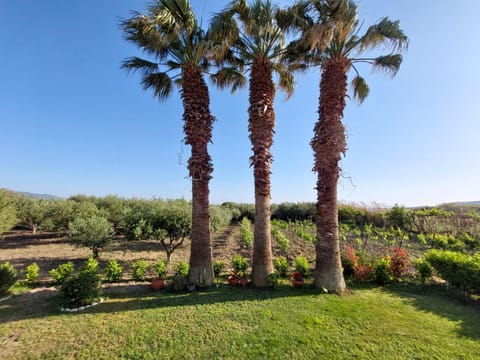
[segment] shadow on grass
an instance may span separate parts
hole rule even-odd
[[[165,289],[158,292],[153,292],[147,283],[142,284],[134,283],[133,284],[117,285],[105,289],[103,297],[107,300],[100,305],[75,313],[64,313],[60,312],[62,297],[60,293],[53,288],[40,289],[36,291],[14,296],[8,300],[0,303],[0,323],[45,317],[62,314],[66,316],[74,316],[86,313],[113,313],[125,311],[186,306],[210,305],[220,303],[269,300],[278,298],[321,294],[320,291],[310,287],[294,288],[289,285],[284,285],[276,289],[237,288],[226,285],[193,292],[176,292],[170,289]]]
[[[461,294],[447,289],[442,284],[431,284],[423,286],[419,286],[414,284],[405,283],[401,284],[392,284],[384,288],[384,290],[409,301],[415,307],[422,312],[432,313],[459,323],[460,327],[458,334],[462,336],[477,340],[480,340],[480,303],[477,301],[472,301]]]

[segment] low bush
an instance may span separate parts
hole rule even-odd
[[[272,272],[268,277],[268,282],[269,286],[275,289],[279,287],[279,283],[280,275],[278,272]]]
[[[284,277],[287,275],[289,266],[287,259],[284,257],[279,257],[274,260],[274,267],[277,272],[278,272],[279,276]]]
[[[123,269],[121,265],[119,264],[117,260],[110,260],[104,270],[104,274],[106,279],[110,282],[116,282],[121,280],[122,279]]]
[[[289,246],[289,240],[276,225],[272,225],[272,229],[271,231],[272,235],[275,239],[279,246],[282,251],[287,251]]]
[[[68,262],[68,263],[61,264],[55,269],[50,270],[49,274],[54,280],[56,286],[60,286],[65,280],[67,278],[74,272],[75,268],[73,263],[72,262]]]
[[[145,278],[148,266],[145,260],[141,259],[138,260],[132,263],[131,267],[132,275],[133,279],[137,281],[141,281],[145,280]]]
[[[178,276],[187,277],[189,272],[189,266],[187,262],[183,261],[174,266],[174,271],[176,276]]]
[[[25,272],[25,279],[26,283],[30,285],[37,281],[39,278],[40,272],[40,268],[38,264],[34,262],[26,267]]]
[[[246,217],[243,217],[240,226],[240,234],[246,246],[249,247],[252,245],[254,238],[254,234],[252,228],[252,224],[250,220]]]
[[[232,267],[240,276],[240,273],[245,273],[245,272],[248,267],[248,263],[246,259],[242,256],[239,254],[238,254],[234,256],[232,260]]]
[[[341,254],[341,258],[343,269],[343,273],[346,278],[353,278],[355,274],[355,270],[358,266],[359,262],[359,259],[354,250],[352,246],[346,245],[343,252]]]
[[[407,267],[409,263],[408,253],[404,248],[396,247],[390,255],[390,267],[389,269],[394,281],[395,280],[398,281],[407,271]]]
[[[101,283],[100,277],[96,271],[95,272],[89,263],[88,259],[87,261],[78,273],[74,273],[70,276],[62,283],[61,288],[67,306],[82,306],[91,304],[99,299],[102,292],[100,285]]]
[[[1,265],[0,266],[0,296],[2,296],[7,295],[11,287],[16,283],[17,279],[17,274],[15,270],[12,265],[8,262],[6,262]]]
[[[309,275],[310,273],[310,265],[308,261],[305,257],[301,256],[297,256],[294,261],[294,265],[295,271],[305,277]]]
[[[97,273],[99,269],[99,263],[95,258],[91,257],[89,257],[82,266],[81,271],[83,271]]]
[[[217,277],[219,277],[223,271],[225,266],[225,262],[220,260],[218,260],[213,263],[213,267],[214,275]]]
[[[382,257],[381,259],[377,260],[374,266],[374,281],[378,284],[383,285],[393,280],[393,276],[391,270],[391,261],[390,257]]]
[[[161,279],[165,279],[165,278],[167,274],[167,266],[165,261],[159,261],[152,266],[154,273],[155,271],[155,276]]]
[[[419,278],[421,283],[423,284],[430,278],[431,278],[433,272],[433,268],[431,264],[423,258],[418,258],[413,264],[416,270],[418,278]]]
[[[458,252],[437,250],[434,249],[429,251],[425,254],[425,258],[432,266],[437,274],[445,280],[452,286],[462,290],[464,292],[480,292],[480,255],[469,256]]]

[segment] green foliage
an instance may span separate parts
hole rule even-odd
[[[310,265],[308,261],[305,257],[301,256],[297,256],[294,261],[294,267],[295,271],[305,277],[309,275],[310,273]]]
[[[189,272],[189,266],[187,262],[183,261],[175,265],[174,270],[175,275],[178,276],[187,277]]]
[[[279,257],[274,260],[274,267],[279,276],[283,277],[287,276],[288,272],[289,266],[287,259],[284,257]]]
[[[270,274],[269,275],[267,279],[268,281],[268,285],[274,289],[276,289],[279,287],[279,283],[280,275],[278,272],[274,272]]]
[[[36,282],[39,278],[40,273],[40,269],[39,265],[35,262],[32,263],[26,267],[25,272],[25,277],[27,284],[31,285],[32,283]]]
[[[240,234],[242,239],[248,248],[252,245],[254,238],[254,234],[252,228],[252,224],[250,220],[246,217],[245,217],[241,219],[240,230]]]
[[[100,217],[95,215],[87,218],[79,217],[69,224],[68,235],[69,239],[74,242],[78,246],[82,246],[90,248],[92,250],[94,259],[98,257],[99,251],[109,244],[113,238],[114,234],[113,226],[110,224],[106,218]]]
[[[104,270],[104,272],[106,279],[110,282],[116,282],[121,280],[122,279],[123,269],[121,265],[119,264],[117,260],[109,260],[108,264],[107,265]]]
[[[97,273],[99,269],[99,263],[95,258],[91,257],[89,257],[84,263],[81,268],[80,271],[85,271],[90,272]]]
[[[31,198],[24,196],[20,196],[17,201],[17,216],[19,220],[20,225],[28,227],[32,230],[32,233],[36,233],[37,229],[42,227],[43,223],[47,216],[49,209],[49,202],[43,199],[37,199]]]
[[[220,206],[214,205],[210,207],[210,223],[212,231],[216,232],[224,227],[229,225],[231,223],[233,216],[232,209],[226,206]]]
[[[8,294],[9,291],[12,286],[16,283],[17,279],[17,274],[15,270],[12,265],[8,262],[6,262],[0,265],[0,297]]]
[[[239,275],[245,273],[248,267],[248,263],[246,259],[242,256],[239,254],[238,254],[234,256],[231,262],[232,267]]]
[[[102,292],[100,285],[101,283],[100,277],[97,272],[93,270],[95,267],[90,259],[82,266],[80,271],[69,276],[61,285],[61,291],[68,306],[81,306],[88,305],[98,300]]]
[[[422,284],[425,284],[426,281],[432,277],[433,269],[432,265],[427,261],[423,258],[420,258],[413,262],[413,264],[416,270],[418,276]]]
[[[50,270],[49,274],[54,280],[56,286],[60,286],[65,280],[67,278],[74,272],[75,268],[73,263],[71,262],[66,262],[68,263],[61,264],[55,269]]]
[[[432,266],[438,275],[448,282],[452,286],[462,290],[463,291],[480,292],[480,255],[471,256],[456,252],[439,250],[434,249],[429,251],[425,254],[425,258]]]
[[[255,208],[253,204],[237,203],[229,202],[225,202],[220,206],[229,208],[232,213],[232,220],[237,221],[239,221],[245,217],[246,217],[250,220],[253,221],[255,214]]]
[[[225,267],[225,262],[220,260],[218,260],[213,263],[213,271],[215,276],[218,277],[220,276],[223,271]]]
[[[316,226],[313,222],[309,220],[304,220],[306,221],[300,221],[290,222],[290,225],[289,223],[291,229],[296,235],[304,240],[313,243],[317,242],[316,241]]]
[[[14,227],[17,221],[16,210],[14,203],[14,195],[10,192],[4,189],[0,189],[0,235],[6,231],[10,230]]]
[[[303,221],[305,220],[314,221],[316,214],[316,204],[311,202],[304,202],[300,203],[281,203],[277,205],[276,204],[272,205],[272,218],[275,219],[287,221]]]
[[[272,222],[271,231],[272,235],[275,239],[279,246],[282,251],[287,251],[289,246],[289,240],[282,232],[276,224],[276,222]]]
[[[375,264],[374,265],[374,281],[378,284],[383,285],[393,280],[393,277],[390,270],[391,264],[390,258],[388,257],[382,257],[381,259],[377,260]]]
[[[145,280],[145,278],[148,266],[145,260],[144,259],[140,259],[132,263],[131,267],[132,275],[133,279],[137,281],[141,281]]]
[[[165,278],[167,274],[167,265],[165,261],[158,261],[152,267],[155,273],[158,278],[165,279]]]
[[[412,222],[412,216],[410,212],[402,206],[396,205],[387,212],[386,216],[389,222],[390,226],[406,230],[411,226]]]

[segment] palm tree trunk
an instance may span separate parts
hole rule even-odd
[[[271,66],[267,59],[256,59],[251,67],[249,98],[250,103],[249,110],[249,124],[250,138],[252,145],[253,155],[250,160],[254,168],[255,198],[254,241],[254,246],[252,270],[252,282],[254,286],[261,287],[268,286],[268,277],[273,271],[270,224],[270,178],[272,157],[270,151],[273,141],[275,118],[273,104],[275,93]]]
[[[345,290],[345,284],[340,255],[338,220],[337,185],[340,170],[339,165],[341,154],[346,152],[345,130],[341,121],[345,104],[345,99],[347,91],[347,78],[346,73],[348,64],[348,60],[342,57],[326,60],[323,66],[320,90],[319,121],[315,124],[314,136],[311,142],[315,159],[314,171],[317,172],[317,217],[316,221],[317,229],[315,287],[324,287],[330,291],[340,293]]]
[[[191,146],[191,155],[188,166],[190,175],[192,179],[192,226],[189,282],[196,285],[207,286],[213,285],[213,268],[210,229],[209,190],[209,182],[213,168],[207,147],[212,138],[212,125],[214,118],[210,113],[209,106],[210,102],[208,89],[200,71],[194,67],[185,67],[182,73],[182,97],[184,108],[184,131],[186,135],[185,143]]]

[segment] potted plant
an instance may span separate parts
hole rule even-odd
[[[279,283],[280,275],[277,271],[275,271],[268,276],[268,283],[273,289],[277,289],[279,287]]]
[[[291,275],[290,280],[294,286],[303,286],[304,284],[304,277],[301,273],[297,272],[295,272]]]
[[[245,258],[238,254],[232,259],[232,268],[231,273],[227,280],[229,284],[234,285],[238,285],[247,286],[248,280],[246,275],[246,271],[248,264]]]
[[[167,267],[165,262],[163,261],[159,261],[153,265],[153,269],[155,273],[156,277],[152,280],[151,285],[150,284],[152,290],[157,291],[165,287],[165,280],[167,273]]]

